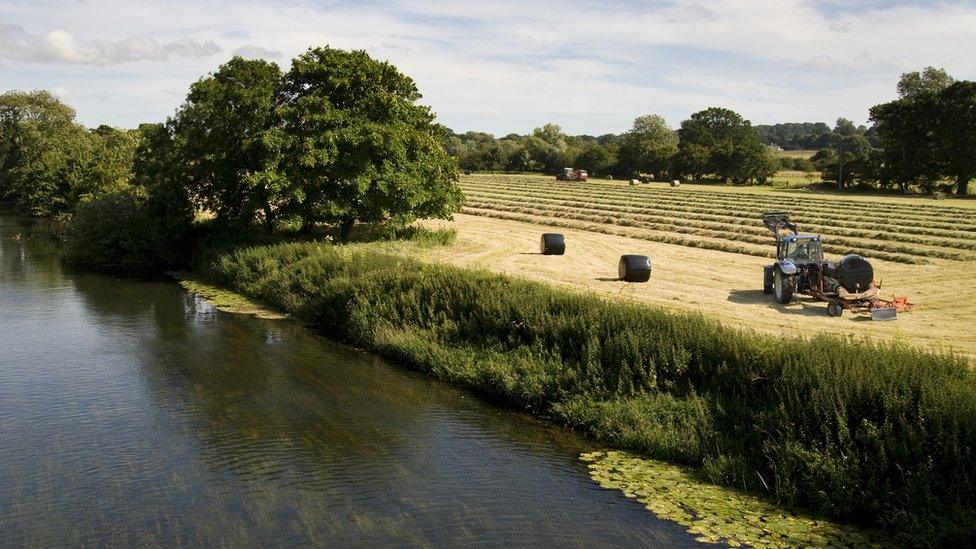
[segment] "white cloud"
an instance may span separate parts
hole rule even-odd
[[[67,30],[61,29],[52,30],[43,35],[30,35],[22,26],[10,24],[0,24],[0,57],[23,62],[75,64],[104,66],[144,60],[163,61],[171,56],[190,57],[206,57],[221,50],[212,40],[202,43],[186,38],[161,45],[151,37],[135,36],[116,41],[96,39],[80,40]]]
[[[281,51],[271,50],[258,46],[249,44],[237,48],[232,51],[232,55],[239,56],[249,59],[268,59],[273,60],[282,58],[283,54]]]
[[[220,47],[214,42],[209,40],[203,43],[196,42],[188,38],[184,38],[163,46],[163,50],[170,54],[186,57],[205,57],[221,51]]]

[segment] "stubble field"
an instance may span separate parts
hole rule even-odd
[[[767,332],[807,335],[822,332],[868,338],[897,339],[928,348],[951,349],[976,359],[976,203],[961,201],[936,201],[932,199],[818,194],[807,191],[784,192],[765,189],[656,184],[631,186],[623,182],[592,180],[586,183],[557,182],[545,176],[471,175],[461,179],[467,200],[464,212],[447,224],[459,232],[454,246],[426,250],[429,259],[459,265],[476,266],[622,299],[638,300],[680,311],[696,311],[728,324]],[[871,260],[884,297],[907,295],[918,307],[893,322],[873,322],[863,316],[827,317],[824,305],[801,298],[791,305],[779,305],[762,292],[762,268],[774,254],[773,238],[760,221],[762,211],[788,211],[804,232],[823,234],[827,256],[835,258],[847,253],[859,253]],[[653,264],[653,276],[648,284],[628,284],[616,280],[617,259],[624,253],[648,254]],[[564,256],[539,255],[539,235],[544,232],[565,233],[568,245]]]

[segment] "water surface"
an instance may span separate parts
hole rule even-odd
[[[3,545],[144,545],[237,546],[242,544],[397,545],[616,545],[669,546],[694,544],[680,526],[656,519],[639,504],[593,484],[578,454],[596,448],[592,443],[527,416],[494,407],[469,394],[393,366],[366,353],[338,345],[295,324],[221,313],[172,282],[70,271],[61,266],[59,246],[45,223],[0,210],[0,539]]]

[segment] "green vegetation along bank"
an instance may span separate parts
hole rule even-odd
[[[726,328],[699,315],[677,314],[636,304],[618,303],[505,276],[426,263],[359,245],[335,246],[313,243],[293,243],[220,252],[203,261],[197,273],[207,281],[248,295],[316,326],[328,334],[378,352],[405,365],[474,390],[516,408],[551,417],[620,448],[697,467],[711,482],[745,489],[841,519],[882,526],[914,544],[971,541],[975,536],[976,379],[963,358],[928,353],[901,345],[822,336],[810,339],[777,338]]]

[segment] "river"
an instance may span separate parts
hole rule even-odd
[[[48,222],[0,211],[0,538],[4,546],[131,545],[198,546],[287,545],[689,546],[694,539],[676,524],[657,519],[637,502],[595,485],[578,455],[597,448],[592,442],[528,416],[494,407],[474,396],[335,343],[292,322],[268,320],[220,312],[171,281],[67,270]]]

